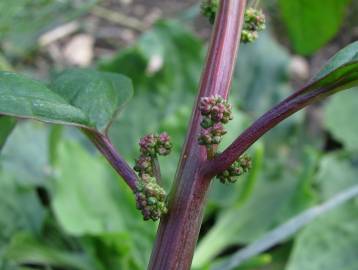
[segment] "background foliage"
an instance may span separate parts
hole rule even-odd
[[[38,122],[18,120],[16,124],[12,118],[0,116],[0,269],[76,269],[83,270],[126,269],[145,269],[147,264],[155,234],[157,224],[143,221],[136,208],[132,193],[83,135],[73,128],[46,125]],[[210,269],[234,252],[266,235],[269,231],[302,212],[357,184],[358,149],[356,111],[358,99],[358,91],[349,91],[338,95],[316,108],[322,115],[322,121],[311,120],[309,112],[304,112],[290,118],[268,134],[250,150],[254,160],[254,169],[235,186],[227,186],[214,182],[202,231],[193,263],[193,269]],[[181,19],[159,20],[151,29],[141,35],[135,43],[117,53],[109,59],[100,59],[94,65],[100,72],[94,71],[93,76],[104,71],[124,74],[133,80],[134,95],[124,110],[113,121],[113,110],[96,120],[97,113],[71,103],[85,112],[86,121],[79,116],[81,123],[103,130],[110,120],[114,122],[109,134],[118,149],[131,164],[138,155],[137,141],[145,133],[167,131],[173,139],[174,150],[171,156],[160,160],[167,191],[173,178],[190,115],[206,51],[206,43],[192,32]],[[323,6],[321,1],[281,0],[274,4],[282,16],[292,47],[280,44],[272,33],[277,33],[275,21],[255,44],[241,46],[230,99],[235,109],[235,120],[230,123],[229,130],[222,147],[226,146],[257,117],[292,91],[292,75],[293,51],[305,55],[314,53],[336,35],[342,24],[350,1],[328,1]],[[317,219],[288,239],[264,253],[251,259],[237,269],[308,270],[324,269],[329,270],[358,268],[357,249],[358,251],[357,200],[352,200]],[[6,7],[7,13],[0,18],[0,41],[5,64],[0,64],[0,69],[10,69],[20,59],[31,57],[40,34],[58,24],[75,18],[93,6],[91,1],[39,1],[1,1],[0,8]],[[319,136],[314,136],[309,128],[311,121],[318,127]],[[61,76],[54,83],[60,93]],[[111,101],[123,102],[124,96]],[[0,100],[1,108],[8,104]],[[271,11],[273,3],[266,8]]]

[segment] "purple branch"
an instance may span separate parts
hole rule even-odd
[[[116,150],[108,137],[99,133],[93,131],[85,130],[87,129],[82,129],[87,136],[94,144],[97,148],[105,157],[112,166],[117,172],[124,180],[132,190],[134,192],[136,192],[136,185],[137,177],[134,171],[128,164],[120,155]]]
[[[311,104],[339,91],[341,86],[349,84],[351,79],[348,77],[344,78],[332,85],[315,88],[315,86],[319,86],[319,83],[314,83],[296,92],[277,105],[258,119],[237,138],[227,149],[213,160],[209,160],[202,166],[202,173],[210,178],[226,169],[236,160],[253,144],[268,131],[287,118],[296,112]]]

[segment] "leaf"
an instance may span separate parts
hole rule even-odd
[[[354,269],[358,269],[358,260],[357,256],[358,244],[358,219],[356,213],[358,209],[357,204],[350,203],[342,206],[329,213],[318,220],[309,225],[300,233],[296,239],[292,253],[288,264],[285,270],[319,270],[323,269],[328,270],[335,270],[339,269],[343,270]]]
[[[76,18],[84,13],[94,5],[96,1],[94,0],[89,0],[78,2],[74,2],[70,0],[57,1],[53,0],[23,0],[19,1],[5,0],[0,0],[0,10],[6,10],[6,13],[2,14],[0,21],[0,39],[3,43],[2,49],[8,54],[12,56],[23,57],[37,47],[40,35],[56,27]]]
[[[358,151],[358,121],[356,121],[356,117],[358,105],[358,88],[353,91],[349,91],[333,97],[329,100],[324,110],[324,122],[325,126],[335,139],[343,143],[343,144],[347,150]]]
[[[51,123],[73,125],[92,129],[96,129],[101,132],[106,132],[113,118],[129,99],[132,92],[132,86],[130,80],[121,75],[94,71],[95,70],[69,70],[60,75],[54,82],[51,90],[39,82],[24,77],[13,73],[5,72],[0,72],[0,114],[13,116],[21,118],[29,118]]]
[[[86,270],[99,270],[94,266],[93,259],[80,252],[71,252],[64,250],[57,249],[41,243],[41,242],[29,233],[17,233],[12,240],[10,245],[7,250],[5,256],[9,261],[18,265],[31,264],[71,269]]]
[[[56,170],[52,190],[52,207],[58,222],[66,233],[73,236],[90,236],[101,242],[109,243],[98,248],[99,244],[95,244],[93,248],[98,249],[99,254],[108,249],[108,253],[114,253],[112,257],[108,254],[107,258],[110,262],[113,257],[122,255],[137,265],[140,265],[140,269],[147,265],[150,254],[150,248],[154,239],[157,224],[143,222],[141,214],[136,208],[132,192],[124,182],[119,180],[115,172],[108,168],[106,161],[102,157],[93,156],[82,148],[79,144],[72,141],[59,142],[55,166]]]
[[[16,124],[16,122],[14,118],[4,116],[0,116],[0,153],[8,137],[14,128]]]
[[[106,132],[113,119],[129,100],[131,98],[133,90],[131,80],[121,74],[117,74],[105,72],[100,72],[93,70],[72,69],[64,72],[57,77],[56,78],[51,85],[51,89],[66,100],[70,104],[77,108],[81,109],[89,119],[90,126],[94,127],[101,132]]]
[[[97,235],[113,233],[120,233],[137,226],[133,224],[141,220],[140,215],[135,208],[134,201],[131,190],[127,187],[122,190],[118,184],[117,177],[113,171],[109,170],[104,159],[98,156],[92,156],[83,149],[79,144],[69,141],[59,145],[56,166],[57,173],[54,180],[53,195],[53,208],[60,223],[66,231],[70,234],[78,236],[87,234],[92,235]]]
[[[323,2],[319,0],[279,0],[279,5],[283,21],[285,24],[293,46],[296,52],[305,55],[311,54],[324,45],[337,33],[342,23],[346,9],[351,0],[327,0]]]
[[[86,115],[79,109],[72,106],[64,99],[39,82],[35,81],[14,73],[6,72],[0,72],[0,114],[13,116],[23,118],[31,118],[47,122],[87,126],[89,123]]]

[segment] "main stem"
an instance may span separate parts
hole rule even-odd
[[[190,269],[191,264],[202,221],[207,192],[210,185],[210,178],[204,177],[200,172],[200,168],[206,160],[206,152],[204,147],[198,145],[197,138],[200,131],[200,113],[197,108],[201,97],[215,95],[220,95],[226,99],[229,92],[232,76],[236,61],[236,57],[240,39],[246,0],[221,0],[211,42],[199,89],[199,93],[192,114],[192,118],[179,164],[169,201],[169,212],[161,220],[157,235],[148,270],[186,270]]]

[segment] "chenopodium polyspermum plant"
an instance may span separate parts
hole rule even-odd
[[[266,27],[266,19],[264,14],[262,10],[250,7],[245,10],[243,27],[241,35],[241,42],[246,43],[250,43],[256,40],[259,36],[259,32],[263,31]],[[203,0],[201,6],[201,12],[203,16],[207,17],[210,23],[212,24],[214,23],[219,6],[219,0]]]
[[[142,212],[144,220],[152,219],[154,221],[158,220],[163,214],[167,213],[167,209],[165,201],[166,197],[166,192],[158,183],[160,175],[159,165],[157,158],[158,155],[165,156],[170,153],[172,146],[169,135],[164,132],[159,135],[151,134],[147,135],[140,139],[139,143],[141,155],[135,162],[134,170],[138,173],[138,177],[136,185],[136,200],[137,208]]]
[[[223,97],[216,95],[213,96],[201,98],[199,108],[202,118],[200,125],[201,125],[202,129],[198,139],[198,144],[206,146],[209,160],[212,159],[216,154],[217,145],[222,141],[222,138],[227,132],[224,126],[226,124],[233,119],[232,112],[232,107]],[[217,175],[217,177],[223,184],[236,182],[240,176],[247,172],[252,166],[251,158],[247,155],[243,155],[236,160],[229,168]]]

